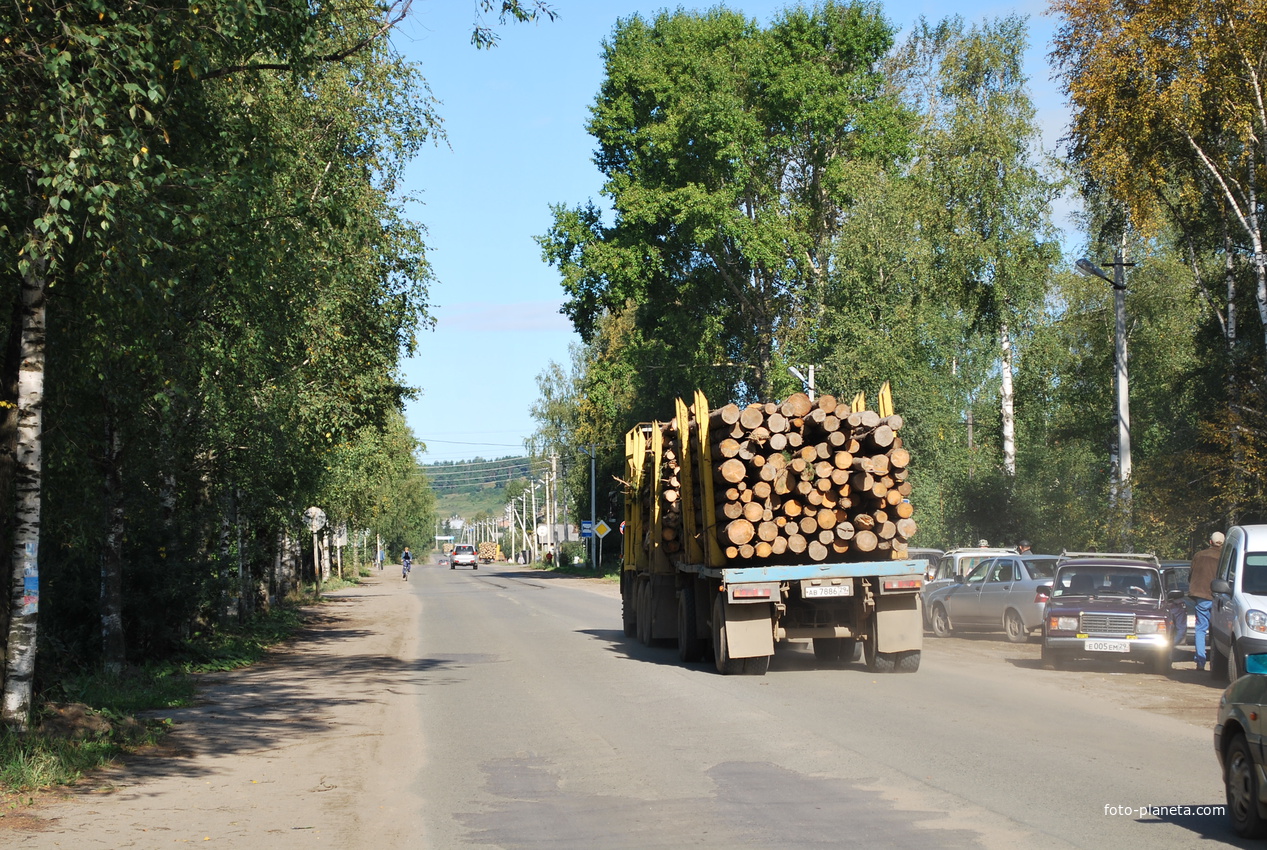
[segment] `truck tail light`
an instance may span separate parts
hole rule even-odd
[[[922,579],[918,578],[902,578],[900,579],[887,579],[883,581],[883,590],[919,590],[922,586]]]
[[[735,587],[732,592],[733,597],[738,598],[769,598],[771,595],[771,587]]]

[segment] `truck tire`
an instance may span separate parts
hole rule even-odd
[[[877,648],[878,626],[876,617],[872,615],[870,622],[869,636],[864,645],[864,656],[867,668],[872,672],[879,673],[892,673],[897,671],[900,653],[891,653],[879,652]],[[915,663],[918,667],[918,658]]]
[[[918,671],[920,665],[922,652],[921,650],[913,650],[902,652],[897,654],[896,673],[914,673]]]
[[[680,660],[685,663],[697,662],[703,658],[707,648],[706,643],[698,634],[694,583],[687,583],[678,593],[678,652]]]
[[[650,581],[639,581],[637,597],[638,605],[638,639],[644,645],[650,646],[652,631],[651,616]]]
[[[628,573],[622,573],[621,586],[622,612],[622,623],[625,637],[635,637],[637,633],[637,622],[636,605],[633,598],[634,594],[629,585],[633,583],[633,579],[627,577]]]
[[[767,655],[765,656],[759,656],[743,659],[743,671],[744,675],[763,676],[767,673],[772,656]]]
[[[841,660],[844,654],[844,638],[812,638],[812,648],[817,661],[824,663],[835,663]]]
[[[743,673],[745,668],[744,659],[734,659],[729,656],[728,648],[726,642],[726,631],[724,611],[724,598],[719,594],[715,599],[712,610],[712,630],[715,666],[718,672],[723,675],[737,675]]]

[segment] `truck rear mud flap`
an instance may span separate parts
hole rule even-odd
[[[727,601],[723,605],[726,629],[726,641],[729,656],[733,658],[747,658],[769,656],[774,653],[774,647],[771,606],[767,603],[750,603],[738,604]]]

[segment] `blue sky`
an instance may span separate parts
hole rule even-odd
[[[427,444],[426,462],[521,454],[524,439],[536,428],[528,410],[537,397],[536,377],[552,361],[568,363],[568,346],[578,339],[558,310],[563,298],[556,272],[542,262],[534,237],[549,229],[551,204],[598,200],[602,177],[592,162],[593,140],[584,130],[589,107],[602,81],[601,46],[617,19],[637,13],[648,17],[665,8],[707,8],[717,4],[635,2],[631,0],[551,0],[557,20],[502,28],[499,47],[477,51],[469,42],[476,0],[415,0],[412,13],[394,38],[398,48],[419,65],[440,105],[448,142],[424,150],[407,171],[405,191],[422,199],[409,212],[428,229],[429,259],[437,279],[430,292],[437,329],[420,334],[417,351],[404,365],[404,381],[421,389],[420,397],[406,404],[406,418],[415,435]],[[969,22],[1016,13],[1029,16],[1031,43],[1026,66],[1048,147],[1062,134],[1067,112],[1046,60],[1054,25],[1041,2],[987,3],[893,0],[882,4],[886,17],[903,31],[921,16],[934,20],[957,14]],[[763,23],[791,2],[736,0],[723,4]]]

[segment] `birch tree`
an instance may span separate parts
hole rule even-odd
[[[1051,266],[1059,258],[1048,213],[1057,188],[1039,166],[1039,134],[1022,64],[1028,29],[1022,18],[1011,17],[968,27],[956,17],[932,27],[922,21],[907,48],[907,66],[936,68],[936,78],[924,90],[933,94],[921,105],[925,123],[917,150],[915,170],[937,202],[936,217],[925,222],[923,233],[934,242],[935,287],[946,293],[974,324],[995,336],[998,351],[1003,467],[1009,477],[1016,474],[1015,402],[1014,385],[1016,329],[1042,302]]]
[[[1267,55],[1267,8],[1249,0],[1182,0],[1162,4],[1133,0],[1053,0],[1052,10],[1062,18],[1052,54],[1074,109],[1070,138],[1072,156],[1085,167],[1095,186],[1126,206],[1134,223],[1152,235],[1173,221],[1183,229],[1196,285],[1205,294],[1231,348],[1236,334],[1235,263],[1242,255],[1250,261],[1265,356],[1267,352],[1267,254],[1265,250],[1263,198],[1267,152],[1267,91],[1262,74]],[[1207,286],[1196,257],[1198,244],[1211,244],[1225,256],[1226,313],[1221,313]],[[1215,223],[1213,239],[1192,239],[1206,217]]]

